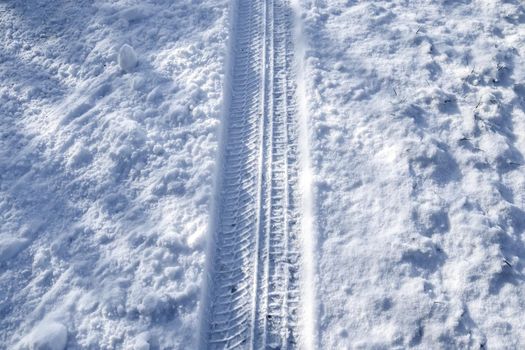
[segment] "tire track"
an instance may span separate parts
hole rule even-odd
[[[283,349],[296,347],[298,337],[299,279],[300,253],[298,239],[299,206],[298,191],[297,129],[295,93],[295,83],[291,75],[293,59],[291,11],[287,0],[240,0],[234,32],[234,51],[231,101],[228,122],[220,198],[218,227],[215,233],[215,251],[211,271],[211,284],[206,345],[210,348],[230,349],[234,348]]]

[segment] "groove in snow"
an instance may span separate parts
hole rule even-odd
[[[207,348],[271,348],[278,349],[295,348],[299,339],[298,322],[300,303],[300,274],[301,256],[299,240],[300,210],[298,191],[298,141],[295,82],[292,76],[294,59],[292,36],[292,13],[287,0],[252,1],[239,0],[233,33],[231,91],[224,144],[222,171],[220,175],[219,193],[212,259],[209,264],[210,275],[204,335]]]

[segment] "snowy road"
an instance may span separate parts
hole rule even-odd
[[[299,301],[299,268],[300,252],[298,240],[299,211],[297,189],[297,123],[295,109],[295,84],[291,76],[293,60],[291,10],[286,0],[262,1],[240,0],[233,38],[232,92],[224,144],[223,167],[214,252],[211,265],[211,279],[206,344],[210,348],[287,348],[296,345]]]

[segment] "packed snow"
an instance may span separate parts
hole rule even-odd
[[[314,179],[317,248],[318,346],[331,349],[354,348],[521,348],[525,346],[524,287],[525,174],[523,170],[525,149],[525,9],[520,1],[305,1],[303,5],[305,28],[310,47],[306,54],[311,138]]]
[[[520,0],[376,0],[293,0],[296,25],[295,42],[301,166],[299,180],[302,203],[302,298],[306,301],[300,319],[304,347],[328,349],[461,349],[465,348],[516,349],[525,347],[525,5]],[[148,1],[128,0],[34,1],[15,0],[0,2],[0,349],[197,349],[203,321],[202,299],[206,292],[206,265],[213,210],[220,138],[230,91],[225,88],[235,1],[213,0]]]

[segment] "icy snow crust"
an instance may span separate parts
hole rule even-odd
[[[317,243],[318,347],[329,349],[357,348],[378,349],[414,347],[423,349],[464,348],[523,348],[525,344],[524,232],[525,228],[525,13],[523,1],[437,1],[315,1],[303,0],[304,20],[310,47],[306,52],[311,142],[313,160]]]
[[[200,289],[203,273],[209,201],[216,148],[216,131],[220,116],[223,72],[228,23],[227,1],[64,1],[2,1],[0,10],[0,348],[103,349],[196,348]]]

